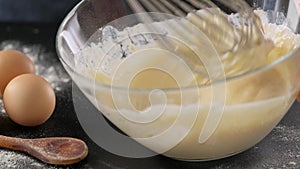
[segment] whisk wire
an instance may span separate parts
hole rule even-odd
[[[249,70],[245,67],[251,68],[251,64],[247,65],[246,59],[234,57],[247,49],[252,52],[250,48],[259,46],[267,41],[264,39],[262,25],[259,17],[255,15],[253,11],[246,1],[242,0],[215,0],[218,2],[236,12],[239,14],[237,18],[237,23],[233,23],[228,19],[228,15],[218,7],[215,3],[210,0],[135,0],[126,0],[135,12],[160,12],[175,15],[186,19],[200,30],[202,37],[207,38],[208,38],[221,57],[222,62],[228,64],[225,68],[227,72],[233,72],[233,67],[237,67],[245,71]],[[170,30],[175,30],[179,34],[187,41],[192,42],[202,42],[195,40],[198,37],[193,36],[194,30],[179,22],[174,22]],[[160,39],[162,45],[167,48],[173,48],[171,43],[161,38]],[[141,21],[150,23],[152,19],[148,16],[146,20],[141,19]],[[152,30],[156,28],[148,28]],[[251,54],[248,57],[255,55]],[[203,33],[207,36],[205,37],[202,33]]]
[[[191,12],[196,9],[185,2],[180,0],[173,0],[171,1],[175,3],[173,4],[175,4],[183,10],[188,13],[189,12]]]

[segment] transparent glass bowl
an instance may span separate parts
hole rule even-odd
[[[130,89],[117,86],[112,86],[102,83],[79,71],[76,66],[79,58],[78,54],[92,35],[100,28],[109,22],[132,13],[124,1],[114,0],[105,1],[89,0],[83,0],[65,18],[58,31],[56,44],[58,55],[64,67],[77,85],[87,97],[98,109],[109,120],[129,136],[143,145],[156,152],[175,159],[196,161],[217,159],[239,153],[255,145],[267,135],[278,123],[286,113],[294,101],[299,90],[300,80],[300,49],[298,48],[270,64],[247,73],[228,79],[225,86],[221,80],[212,86],[199,86],[180,88],[154,90],[148,89]]]

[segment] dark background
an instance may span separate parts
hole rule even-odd
[[[8,22],[13,23],[11,22],[22,23],[37,23],[35,22],[44,23],[57,23],[61,22],[64,17],[80,0],[0,0],[0,22]]]
[[[60,23],[66,14],[81,0],[0,0],[0,22],[5,23]],[[251,5],[253,0],[247,0]],[[274,1],[270,0],[268,1]],[[124,0],[119,0],[122,1]]]
[[[66,14],[81,0],[0,0],[0,22],[5,23],[38,23],[60,23]],[[265,9],[272,9],[276,8],[275,5],[275,1],[279,2],[280,6],[283,6],[283,9],[286,10],[289,0],[246,0],[250,5],[254,4],[263,5]],[[119,1],[125,1],[121,0]],[[211,1],[217,1],[213,0]],[[101,1],[103,0],[98,0]]]

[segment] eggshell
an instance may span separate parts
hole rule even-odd
[[[5,90],[3,96],[3,101],[5,109],[10,119],[19,124],[25,126],[36,126],[41,124],[48,120],[52,114],[55,108],[56,101],[55,94],[50,84],[46,80],[39,76],[32,74],[22,74],[10,81]]]
[[[6,86],[13,78],[19,75],[29,73],[35,73],[35,70],[33,62],[24,54],[18,51],[14,50],[2,50],[4,51],[0,51],[0,97],[2,96]]]

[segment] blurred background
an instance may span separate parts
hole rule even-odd
[[[12,23],[16,22],[21,23],[23,22],[28,23],[33,23],[37,22],[42,23],[57,23],[61,22],[64,17],[80,0],[0,0],[0,22],[7,22]]]
[[[61,22],[63,18],[80,0],[0,0],[0,22],[37,22],[56,23]],[[280,6],[286,6],[287,9],[289,0],[246,0],[251,4],[259,4],[263,3],[264,9],[274,9]],[[124,0],[119,0],[122,1]]]
[[[0,0],[0,23],[46,23],[57,24],[61,23],[63,19],[68,13],[80,0]],[[300,32],[300,21],[299,16],[300,11],[295,10],[298,8],[294,5],[300,0],[245,0],[254,7],[259,6],[263,6],[263,10],[271,10],[283,12],[286,16],[287,15],[290,21],[290,27],[296,32]],[[111,3],[116,3],[117,0]],[[99,0],[101,4],[102,0]],[[289,7],[292,10],[288,10]],[[291,8],[291,3],[293,5]],[[118,0],[123,1],[125,0]]]

